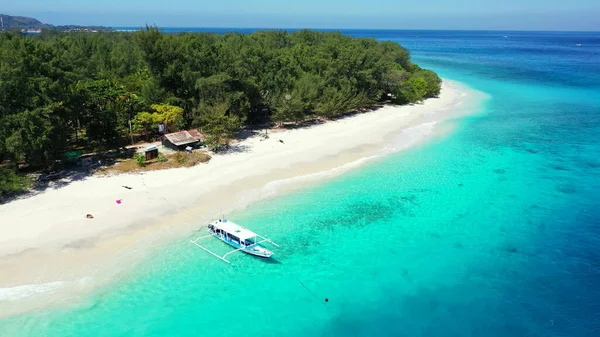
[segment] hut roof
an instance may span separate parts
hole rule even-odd
[[[198,131],[194,129],[194,130],[174,132],[175,133],[166,134],[165,137],[173,144],[177,146],[198,142],[203,140],[205,138]]]
[[[144,149],[144,152],[153,151],[158,149],[158,146],[156,145],[152,145]]]
[[[203,141],[204,139],[204,135],[200,133],[197,129],[191,129],[193,130],[188,130],[188,132],[191,136],[199,141]]]

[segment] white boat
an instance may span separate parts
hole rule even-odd
[[[264,258],[270,258],[274,253],[260,244],[267,242],[279,248],[277,244],[266,238],[243,227],[225,219],[219,219],[221,220],[212,221],[208,226],[209,235],[203,236],[191,241],[195,245],[211,254],[212,255],[228,263],[231,263],[226,258],[229,254],[240,251],[252,255]],[[199,240],[210,237],[215,237],[231,246],[236,248],[222,256],[221,256],[198,244]]]

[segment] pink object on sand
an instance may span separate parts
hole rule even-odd
[[[123,199],[120,199],[116,200],[117,205],[118,204],[121,204],[121,200]]]

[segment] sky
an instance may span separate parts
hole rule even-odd
[[[417,1],[395,0],[195,0],[56,0],[52,1],[28,0],[0,0],[0,13],[33,17],[43,22],[58,25],[72,24],[83,25],[101,25],[113,27],[138,27],[148,24],[163,27],[286,28],[393,29],[446,29],[469,30],[555,30],[600,31],[600,0],[421,0]]]

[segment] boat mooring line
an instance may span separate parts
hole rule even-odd
[[[318,299],[318,296],[307,287],[304,283],[297,279],[298,282],[310,293],[316,298]],[[326,297],[325,302],[328,302],[328,300]]]
[[[318,295],[316,294],[301,281],[300,280],[296,275],[294,278],[311,294],[318,300],[320,299]],[[352,327],[347,323],[343,321],[342,321],[340,317],[338,317],[334,320],[339,321],[341,325],[345,325],[352,333],[355,337],[357,334]],[[329,298],[325,297],[324,302],[320,302],[327,307],[327,303],[329,302]],[[327,311],[328,311],[330,315],[333,314],[330,310],[332,310],[328,308]],[[322,335],[324,335],[324,331]]]

